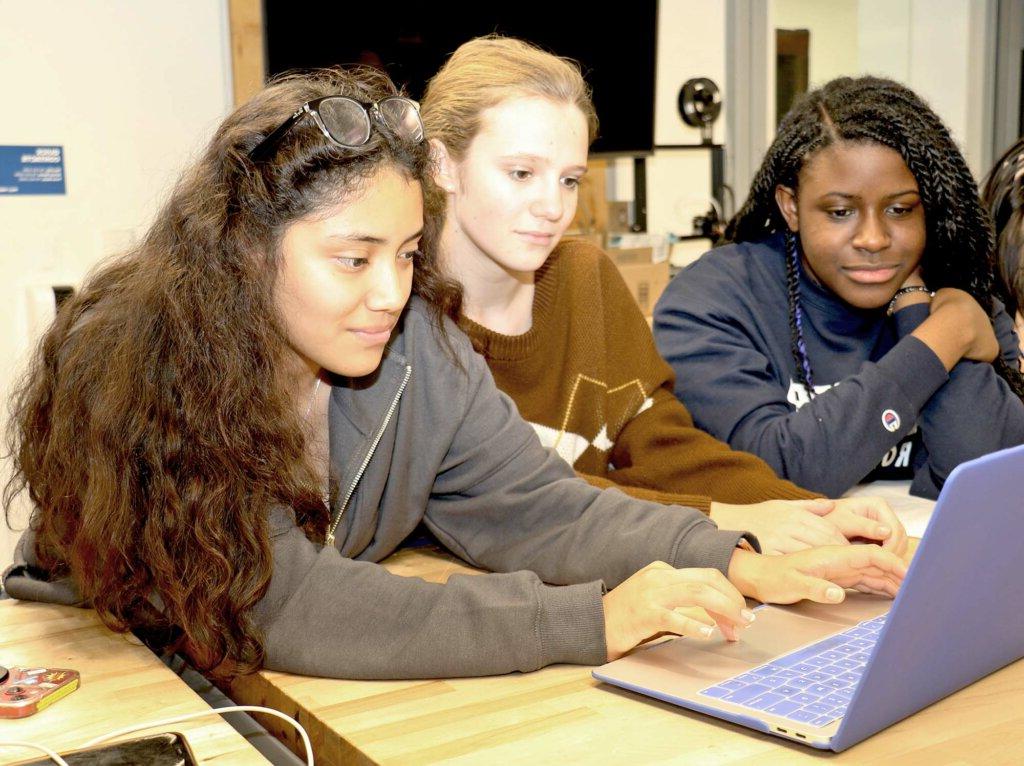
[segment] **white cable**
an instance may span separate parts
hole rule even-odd
[[[277,717],[294,725],[300,735],[305,749],[307,766],[314,766],[312,747],[306,731],[296,720],[274,709],[258,706],[241,705],[217,708],[146,723],[130,726],[95,738],[86,743],[83,747],[87,748],[108,740],[141,730],[164,726],[214,714],[221,714],[235,712],[257,712]]]
[[[26,741],[0,741],[0,747],[20,747],[33,749],[41,751],[58,764],[58,766],[68,766],[67,762],[56,752],[42,745]]]
[[[712,197],[709,200],[711,205],[715,210],[717,214],[720,221],[724,220],[723,213],[722,205],[716,198]]]

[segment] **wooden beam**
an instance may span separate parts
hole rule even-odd
[[[266,77],[263,13],[261,0],[229,0],[229,18],[232,58],[234,104],[237,106],[246,101],[263,87]]]

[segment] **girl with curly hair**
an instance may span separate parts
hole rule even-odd
[[[675,277],[656,307],[654,328],[659,350],[678,372],[676,391],[699,425],[738,448],[755,452],[790,480],[827,494],[842,493],[861,480],[911,478],[911,493],[935,498],[950,470],[963,461],[1024,441],[1024,385],[1015,364],[1017,346],[1011,321],[1002,307],[1007,297],[994,279],[992,229],[968,167],[943,123],[921,99],[905,87],[883,78],[839,78],[806,95],[786,116],[754,180],[747,201],[726,229],[732,244],[711,251]]]
[[[14,475],[6,500],[26,487],[36,510],[3,585],[13,597],[92,606],[112,629],[141,631],[155,647],[182,652],[200,669],[223,678],[263,667],[313,675],[358,678],[441,677],[527,671],[555,662],[601,663],[662,631],[707,638],[716,624],[729,639],[752,620],[740,591],[766,599],[841,601],[845,585],[893,594],[905,570],[896,555],[871,545],[826,548],[780,557],[760,556],[743,533],[720,531],[695,509],[657,506],[587,486],[560,459],[544,450],[459,332],[441,314],[454,292],[419,246],[424,225],[422,191],[428,160],[418,109],[381,74],[330,70],[276,81],[226,119],[135,250],[95,273],[50,327],[14,405]],[[379,564],[422,522],[461,559],[496,574],[454,577],[445,585],[392,575]]]

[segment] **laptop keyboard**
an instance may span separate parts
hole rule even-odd
[[[824,726],[843,716],[886,619],[885,615],[861,623],[853,628],[773,660],[769,663],[702,690],[700,694],[814,726]]]

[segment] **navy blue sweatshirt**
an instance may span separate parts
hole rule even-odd
[[[947,476],[959,462],[1024,442],[1024,405],[990,364],[963,360],[949,373],[927,345],[909,334],[929,316],[928,304],[914,304],[887,318],[884,309],[864,310],[853,308],[802,273],[800,287],[804,335],[816,393],[812,399],[798,382],[791,348],[783,239],[779,235],[764,242],[734,244],[712,250],[675,277],[657,303],[654,316],[654,334],[659,351],[676,371],[676,393],[689,409],[697,425],[736,448],[757,454],[789,481],[829,496],[838,496],[860,481],[888,478],[912,478],[911,493],[935,498]],[[1004,358],[1013,365],[1018,349],[1012,321],[1000,305],[996,313],[996,332]]]

